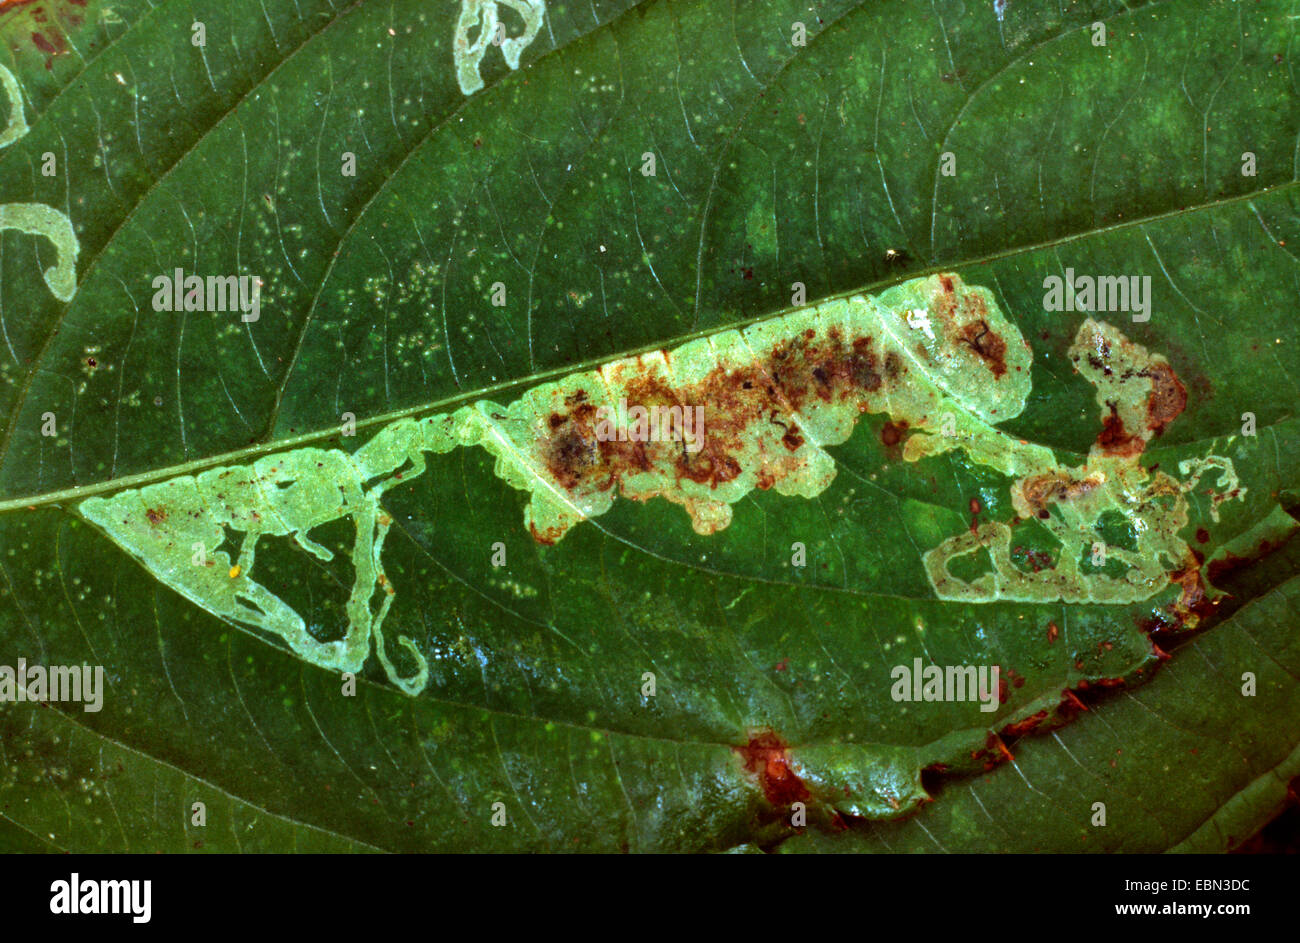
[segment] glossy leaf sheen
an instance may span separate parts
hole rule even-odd
[[[1292,8],[1288,3],[1010,3],[1000,21],[988,3],[719,2],[551,4],[517,71],[491,49],[478,64],[484,88],[464,96],[453,63],[456,2],[45,2],[44,24],[25,6],[0,6],[0,28],[31,131],[0,151],[0,205],[43,204],[70,217],[79,243],[73,300],[60,302],[41,275],[58,261],[49,241],[7,229],[0,242],[0,663],[103,664],[110,683],[103,710],[0,704],[0,847],[18,850],[930,850],[1222,850],[1273,815],[1296,761],[1295,557],[1289,546],[1298,462],[1295,246],[1300,246]],[[399,592],[384,625],[428,657],[429,685],[415,698],[401,693],[372,662],[347,698],[340,678],[194,606],[75,513],[83,499],[309,445],[350,451],[399,414],[445,413],[482,398],[509,403],[531,386],[638,351],[670,347],[789,307],[795,281],[812,301],[946,270],[988,290],[1034,348],[1030,402],[1004,429],[1078,467],[1099,431],[1095,393],[1067,357],[1084,314],[1043,311],[1044,277],[1075,273],[1152,275],[1151,320],[1108,319],[1171,365],[1188,389],[1188,407],[1141,458],[1168,471],[1211,454],[1232,458],[1245,493],[1234,502],[1190,492],[1187,538],[1233,593],[1212,612],[1175,614],[1181,585],[1134,605],[939,601],[921,554],[978,522],[1014,519],[1009,479],[953,453],[905,462],[883,416],[865,416],[833,457],[835,480],[813,499],[757,491],[737,502],[729,528],[705,537],[665,502],[622,501],[554,546],[540,546],[521,525],[524,496],[497,477],[481,449],[431,455],[424,475],[383,497],[392,521],[383,561]],[[311,535],[335,554],[327,563],[276,537],[258,545],[258,568],[321,638],[339,637],[347,620],[351,526],[339,521]],[[919,658],[938,665],[999,664],[1008,683],[1001,707],[892,701],[890,670]],[[152,278],[175,271],[262,277],[261,317],[154,311]],[[809,805],[808,828],[788,825],[794,800]],[[1089,825],[1095,801],[1109,805],[1105,829]],[[357,438],[338,435],[344,412],[357,416]],[[794,540],[806,544],[807,566],[790,566]],[[207,806],[207,826],[189,824],[194,801]],[[1244,412],[1255,414],[1258,436],[1240,436]],[[193,21],[205,22],[207,45],[191,45]],[[1259,679],[1255,697],[1241,696],[1244,671]]]

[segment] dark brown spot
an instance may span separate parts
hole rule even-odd
[[[1012,560],[1023,567],[1027,567],[1035,573],[1054,568],[1051,555],[1045,550],[1033,550],[1017,545],[1011,549]]]
[[[577,430],[568,430],[551,441],[547,461],[548,469],[555,480],[564,487],[573,488],[579,483],[585,472],[600,461],[600,453],[595,439],[586,437]]]
[[[881,376],[876,369],[876,360],[874,355],[869,352],[864,355],[855,352],[849,359],[849,373],[852,383],[856,386],[868,392],[874,392],[879,389],[882,384]]]
[[[891,351],[885,356],[884,367],[885,377],[891,381],[895,381],[903,371],[902,361],[895,352]]]
[[[982,319],[965,325],[960,336],[961,342],[969,346],[987,363],[995,378],[999,378],[1006,373],[1006,364],[1005,360],[1007,348],[1004,339],[990,329],[986,321]],[[978,299],[978,295],[968,297]]]
[[[1095,443],[1108,455],[1119,457],[1131,457],[1141,454],[1146,444],[1143,439],[1128,432],[1118,414],[1115,402],[1107,401],[1109,413],[1103,420],[1103,428]]]
[[[1220,588],[1224,579],[1231,576],[1234,572],[1254,564],[1264,557],[1278,550],[1292,538],[1288,538],[1278,541],[1263,539],[1247,556],[1240,556],[1230,552],[1226,552],[1210,561],[1206,573],[1207,578],[1212,585]]]
[[[884,422],[881,432],[881,439],[883,444],[891,447],[895,446],[901,441],[908,426],[905,420],[895,423],[891,421]]]

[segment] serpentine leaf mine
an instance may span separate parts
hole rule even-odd
[[[76,290],[75,265],[80,246],[73,227],[67,215],[45,204],[33,203],[0,204],[0,230],[13,229],[29,235],[44,236],[54,244],[57,255],[56,265],[47,268],[43,274],[48,287],[57,299],[64,302],[70,301]],[[21,89],[15,77],[5,66],[0,65],[0,84],[8,100],[8,115],[6,127],[0,133],[0,149],[7,147],[26,135],[30,129],[26,121]]]
[[[902,456],[911,462],[957,450],[1013,479],[1012,502],[1021,518],[1039,521],[1062,545],[1056,567],[1028,573],[1009,558],[1010,525],[995,521],[950,538],[923,555],[922,563],[939,598],[983,602],[994,600],[1128,602],[1147,598],[1169,583],[1168,572],[1183,566],[1190,552],[1178,533],[1187,525],[1186,483],[1146,470],[1137,461],[1147,442],[1183,411],[1187,395],[1168,363],[1099,321],[1085,320],[1069,352],[1081,374],[1096,387],[1104,427],[1082,468],[1060,467],[1049,448],[1019,440],[994,426],[1021,413],[1031,388],[1031,349],[988,291],[944,274],[908,281],[875,297],[858,295],[791,310],[742,330],[728,330],[675,348],[618,360],[532,389],[507,406],[483,400],[448,414],[391,422],[352,455],[336,449],[302,448],[82,501],[78,511],[168,585],[216,616],[274,634],[310,663],[334,670],[359,671],[367,657],[371,638],[390,681],[412,695],[427,684],[426,660],[407,636],[397,638],[419,669],[403,678],[388,659],[382,627],[396,591],[380,560],[391,519],[380,504],[385,491],[424,472],[424,454],[480,445],[495,457],[495,475],[529,495],[523,521],[538,542],[553,545],[578,523],[606,512],[618,496],[644,501],[660,497],[683,507],[697,533],[708,536],[729,526],[735,503],[755,489],[807,498],[823,493],[837,473],[828,448],[845,443],[862,413],[887,414],[909,434]],[[255,548],[262,535],[285,536],[323,561],[333,554],[309,538],[311,529],[346,517],[356,525],[347,637],[322,643],[309,632],[301,616],[256,579]],[[702,404],[706,422],[689,449],[680,436],[648,437],[618,434],[607,417],[629,403],[680,417]],[[1108,550],[1118,575],[1081,567],[1080,556],[1098,540],[1097,526],[1108,513],[1122,514],[1137,535],[1137,547]],[[986,548],[994,568],[967,583],[949,573],[949,561]],[[1210,455],[1182,473],[1219,469],[1219,486],[1239,497],[1231,461]],[[218,548],[230,533],[243,535],[234,561],[222,550],[196,564],[192,547]]]
[[[6,128],[0,132],[0,149],[7,147],[26,135],[29,130],[25,116],[21,88],[13,74],[4,66],[0,64],[0,83],[8,100],[8,116]]]
[[[499,46],[510,70],[518,70],[522,52],[533,42],[541,27],[545,13],[545,0],[462,0],[453,43],[453,53],[458,83],[464,95],[471,95],[484,88],[480,73],[480,65],[490,45]],[[503,5],[515,11],[523,19],[524,31],[520,36],[508,36],[498,16],[498,5]],[[469,35],[476,27],[478,31],[472,43]]]

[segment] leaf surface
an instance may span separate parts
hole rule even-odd
[[[455,2],[43,2],[43,24],[28,5],[0,5],[6,65],[20,83],[28,132],[0,151],[0,205],[43,204],[70,218],[78,241],[75,296],[63,303],[42,274],[58,261],[52,240],[6,228],[0,241],[0,662],[104,665],[108,687],[102,711],[0,703],[0,844],[22,850],[721,850],[730,848],[1225,849],[1276,811],[1278,776],[1293,776],[1291,725],[1264,721],[1296,710],[1291,537],[1300,453],[1296,379],[1297,113],[1292,7],[1284,2],[1007,4],[834,2],[552,3],[518,70],[487,49],[480,92],[463,95],[454,64]],[[1101,428],[1100,404],[1067,355],[1084,314],[1044,310],[1044,278],[1066,272],[1152,276],[1150,320],[1108,316],[1128,337],[1167,359],[1188,391],[1187,409],[1141,456],[1148,469],[1216,455],[1232,458],[1242,493],[1229,502],[1193,490],[1185,536],[1234,594],[1192,619],[1179,583],[1133,605],[942,601],[925,575],[923,552],[979,521],[1012,521],[1010,479],[955,452],[906,462],[881,415],[864,416],[834,457],[835,481],[811,499],[758,490],[737,503],[730,527],[705,537],[670,503],[625,500],[546,547],[523,527],[525,496],[502,480],[481,448],[430,454],[424,474],[386,492],[385,570],[396,592],[385,628],[411,638],[430,666],[427,688],[407,697],[371,658],[351,698],[338,677],[172,591],[77,511],[82,500],[310,446],[353,451],[398,417],[442,414],[485,399],[508,404],[529,388],[621,357],[715,335],[788,308],[796,281],[811,301],[946,271],[987,289],[1033,347],[1032,396],[1003,430],[1079,466]],[[280,537],[258,546],[260,575],[324,638],[346,627],[353,525],[339,519],[311,535],[336,553],[327,563]],[[890,670],[918,659],[938,665],[999,665],[1009,683],[996,712],[971,703],[894,701]],[[175,272],[261,277],[260,315],[154,310],[154,278]],[[1175,815],[1156,796],[1164,766],[1185,769],[1193,747],[1198,787]],[[797,838],[787,806],[802,795],[811,815]],[[1105,830],[1089,826],[1094,793],[1112,806]],[[1241,673],[1258,675],[1259,694],[1242,697]],[[791,567],[793,541],[806,545],[807,566]],[[195,801],[207,805],[208,825],[190,825]]]

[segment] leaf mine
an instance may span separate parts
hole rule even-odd
[[[80,247],[73,225],[67,215],[47,205],[38,203],[12,203],[0,205],[0,231],[11,229],[30,235],[43,236],[54,244],[57,254],[57,264],[46,269],[43,276],[52,294],[59,300],[66,303],[71,300],[76,291],[75,265]],[[30,130],[25,117],[21,88],[12,73],[4,66],[0,64],[0,84],[8,100],[8,115],[6,127],[0,133],[0,149],[7,147],[26,135]]]
[[[1169,364],[1100,321],[1086,320],[1069,355],[1097,392],[1104,427],[1082,467],[1061,467],[1050,449],[1009,436],[994,426],[1021,414],[1031,389],[1031,348],[985,288],[965,285],[955,273],[911,280],[874,297],[857,295],[790,310],[760,323],[610,363],[533,388],[508,405],[482,400],[448,414],[392,422],[354,453],[306,447],[83,501],[78,510],[168,585],[214,615],[276,635],[307,661],[331,670],[360,671],[372,639],[389,680],[410,695],[427,685],[426,659],[406,635],[397,638],[418,669],[403,677],[388,658],[382,624],[398,589],[384,572],[381,554],[391,519],[380,504],[385,491],[424,472],[424,455],[477,445],[495,457],[495,475],[528,495],[523,523],[540,544],[556,544],[573,526],[607,512],[618,497],[642,501],[661,498],[684,508],[697,534],[713,535],[731,524],[734,504],[757,489],[807,499],[823,493],[837,473],[828,449],[846,442],[863,413],[888,414],[907,462],[962,450],[971,460],[1008,476],[1019,522],[989,522],[964,530],[924,554],[921,562],[938,597],[976,602],[1000,600],[1122,603],[1146,598],[1163,588],[1190,555],[1180,533],[1189,520],[1184,492],[1212,466],[1235,488],[1230,460],[1208,455],[1187,485],[1138,463],[1146,444],[1183,411],[1187,394]],[[333,555],[307,536],[313,528],[345,518],[356,526],[347,636],[324,643],[311,636],[301,616],[254,577],[256,545],[263,536],[286,536],[302,550],[326,561]],[[1049,530],[1062,547],[1055,566],[1024,571],[1010,557],[1011,526],[1030,521]],[[1117,513],[1132,523],[1138,546],[1108,548],[1120,575],[1081,564],[1104,516]],[[629,405],[673,417],[702,416],[695,444],[676,434],[651,437],[628,434]],[[951,574],[951,560],[986,550],[993,568],[968,582]],[[192,546],[216,548],[240,534],[237,557],[217,549],[209,566],[191,562]]]
[[[483,89],[480,67],[489,47],[498,44],[509,69],[519,69],[521,53],[533,42],[540,30],[545,13],[545,0],[462,0],[453,43],[453,51],[458,83],[463,94],[471,95]],[[523,20],[524,32],[518,36],[508,36],[499,17],[498,5],[503,5],[515,11]],[[477,32],[472,43],[468,35],[475,28]]]

